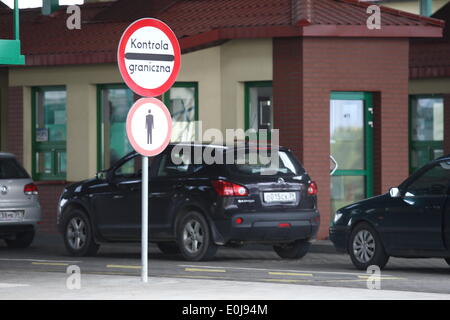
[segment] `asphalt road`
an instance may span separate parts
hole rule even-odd
[[[335,253],[312,252],[300,260],[282,260],[268,248],[259,247],[236,249],[220,248],[214,260],[206,262],[186,262],[178,255],[168,256],[164,255],[155,247],[151,245],[149,256],[149,276],[164,279],[187,279],[210,280],[219,285],[221,281],[241,281],[255,283],[301,285],[341,288],[354,288],[367,289],[368,273],[354,269],[348,256]],[[8,287],[8,279],[30,279],[36,281],[45,274],[65,274],[69,265],[78,265],[82,275],[99,275],[123,277],[139,281],[140,271],[140,244],[113,244],[103,245],[96,257],[73,257],[67,256],[60,237],[39,237],[30,248],[23,250],[13,250],[0,243],[0,297],[2,285]],[[450,267],[441,259],[402,259],[392,258],[379,277],[381,290],[392,290],[419,293],[439,293],[450,294]]]

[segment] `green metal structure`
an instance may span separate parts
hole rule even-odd
[[[18,0],[14,0],[14,39],[0,39],[0,65],[25,65],[25,57],[21,54],[19,20],[19,11]]]

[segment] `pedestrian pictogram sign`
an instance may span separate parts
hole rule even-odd
[[[146,18],[135,21],[125,31],[120,41],[118,51],[118,63],[120,72],[125,82],[129,88],[139,95],[146,97],[153,97],[158,96],[169,90],[175,81],[180,68],[180,49],[178,41],[174,33],[166,24],[159,20],[150,18]]]
[[[133,148],[142,155],[149,157],[154,156],[162,152],[167,146],[170,141],[172,130],[172,122],[170,113],[165,105],[160,100],[153,98],[141,98],[133,105],[129,112],[127,117],[126,128],[128,138]]]

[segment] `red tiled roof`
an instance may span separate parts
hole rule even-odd
[[[382,7],[381,30],[369,30],[366,26],[368,4],[350,0],[173,0],[169,1],[151,0],[119,0],[114,2],[88,3],[82,6],[82,18],[83,22],[81,30],[67,30],[66,25],[67,15],[64,7],[49,16],[42,16],[39,9],[31,9],[21,10],[21,29],[22,51],[26,56],[27,65],[44,65],[115,62],[117,46],[122,33],[130,22],[142,17],[152,16],[166,22],[174,31],[180,40],[181,47],[184,52],[197,49],[233,38],[277,37],[290,36],[379,36],[390,37],[440,36],[442,28],[442,21],[418,16]],[[12,15],[10,10],[0,10],[0,38],[12,37]]]
[[[441,19],[447,22],[446,23],[442,38],[432,39],[413,39],[410,43],[410,77],[414,79],[421,78],[450,77],[450,3],[447,3],[433,15],[434,18]]]

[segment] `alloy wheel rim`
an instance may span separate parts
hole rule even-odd
[[[79,250],[85,246],[87,235],[86,225],[84,221],[80,218],[79,217],[75,217],[70,220],[70,221],[67,228],[67,237],[69,244],[70,245],[72,249]]]
[[[375,245],[375,240],[372,234],[367,230],[360,230],[355,236],[353,242],[353,252],[356,259],[361,263],[366,263],[370,261],[373,257],[375,253],[376,243]]]
[[[204,234],[203,229],[199,221],[194,220],[190,220],[185,226],[183,230],[183,245],[186,250],[191,254],[195,254],[199,252],[203,246],[204,240]]]

